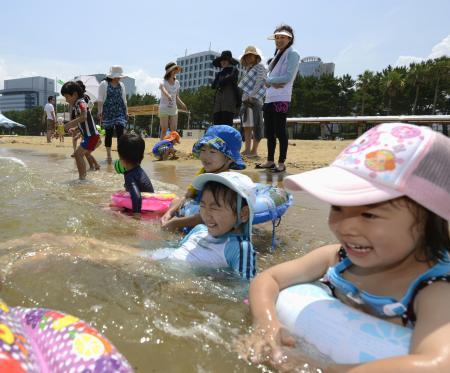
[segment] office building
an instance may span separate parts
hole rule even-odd
[[[220,53],[210,50],[180,57],[176,59],[177,64],[182,67],[183,70],[176,76],[179,81],[181,90],[187,90],[185,89],[196,90],[203,86],[211,85],[214,80],[215,74],[220,70],[213,66],[212,62],[216,57],[220,56]]]
[[[319,77],[322,75],[334,75],[335,63],[323,63],[319,57],[311,56],[310,57],[306,57],[302,59],[299,65],[299,75],[306,77],[306,76],[310,76]]]
[[[20,111],[39,106],[44,106],[48,101],[48,96],[56,96],[55,87],[55,79],[38,76],[36,77],[31,77],[12,79],[8,79],[4,81],[4,89],[0,91],[0,111]]]
[[[135,79],[130,77],[123,77],[125,78],[121,78],[121,82],[124,84],[127,97],[129,97],[136,94],[137,90],[136,91]],[[100,83],[106,76],[106,74],[89,74],[87,75],[95,76]]]

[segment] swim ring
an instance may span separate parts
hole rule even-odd
[[[122,164],[119,159],[116,159],[114,163],[114,167],[115,171],[119,174],[123,174],[127,171],[125,167]]]
[[[11,373],[38,372],[45,373],[82,372],[86,373],[103,372],[132,372],[132,368],[126,360],[104,336],[84,322],[73,316],[61,313],[57,311],[41,308],[8,307],[5,303],[0,301],[0,371]]]
[[[281,291],[278,298],[276,306],[277,315],[282,323],[292,334],[315,346],[318,350],[331,358],[337,363],[346,364],[357,364],[395,356],[408,355],[412,330],[389,322],[370,315],[346,305],[330,295],[325,285],[313,284],[302,284],[290,287]]]
[[[174,193],[165,192],[157,193],[146,193],[141,193],[142,199],[142,204],[141,211],[147,211],[161,213],[161,214],[167,211],[172,201],[176,196]],[[111,199],[111,206],[124,208],[132,210],[132,201],[129,193],[124,191],[120,191],[112,194]]]
[[[260,183],[256,183],[255,189],[256,201],[254,208],[254,215],[252,223],[253,225],[263,223],[269,221],[274,221],[278,219],[282,216],[292,203],[293,196],[284,189],[269,185]],[[194,200],[187,200],[181,209],[181,215],[188,216],[199,213],[199,203]]]

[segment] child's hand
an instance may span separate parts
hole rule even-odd
[[[241,341],[241,346],[240,357],[247,361],[254,364],[266,363],[273,364],[273,361],[277,361],[281,355],[283,346],[294,347],[296,340],[284,327],[280,326],[271,326],[267,328],[256,328],[251,334]]]
[[[171,211],[169,209],[161,218],[161,223],[163,227],[172,217],[173,216]]]
[[[175,217],[172,218],[163,224],[162,223],[161,228],[171,231],[175,231],[181,228],[182,228],[179,223],[179,218]]]

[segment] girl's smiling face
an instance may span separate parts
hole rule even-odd
[[[213,194],[210,190],[205,190],[202,194],[200,205],[200,215],[205,225],[207,226],[209,234],[215,237],[221,236],[233,230],[237,220],[237,214],[231,207],[225,203],[223,195],[216,201]]]
[[[228,170],[232,160],[224,155],[223,153],[205,144],[200,151],[199,158],[206,172],[215,173],[220,171],[224,171]]]
[[[415,254],[423,250],[424,224],[417,223],[417,216],[421,216],[420,211],[415,215],[411,210],[412,208],[403,197],[393,202],[386,202],[364,206],[332,206],[329,215],[329,227],[341,244],[354,264],[364,268],[387,268],[394,267],[403,263],[417,263]]]

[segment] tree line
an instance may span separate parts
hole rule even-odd
[[[373,115],[421,115],[450,114],[450,57],[441,57],[434,59],[399,67],[388,66],[380,72],[366,70],[355,79],[347,74],[337,77],[330,75],[323,75],[319,77],[306,77],[298,76],[294,82],[291,105],[288,116],[297,117]],[[211,121],[214,96],[215,91],[208,86],[204,86],[195,91],[181,91],[180,96],[190,109],[189,124],[191,128],[200,128]],[[43,108],[34,108],[24,111],[4,112],[6,116],[15,121],[27,125],[27,134],[39,134],[43,128],[41,122],[43,114]],[[156,135],[160,120],[155,116],[137,116],[132,123],[138,128],[149,130],[152,123],[152,133]],[[128,98],[128,106],[150,105],[159,103],[157,97],[148,93],[143,95],[137,94]],[[179,128],[187,128],[188,122],[188,114],[179,114]],[[92,112],[95,116],[96,106]]]

